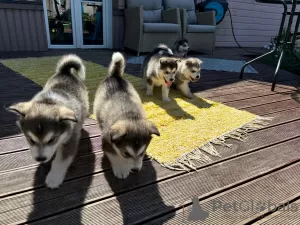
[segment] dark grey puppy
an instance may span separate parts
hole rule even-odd
[[[178,39],[174,44],[172,48],[173,54],[178,57],[185,58],[187,57],[187,54],[190,49],[188,44],[188,40],[184,38],[180,39]]]
[[[122,78],[125,66],[125,60],[122,54],[117,52],[112,55],[112,60],[109,67],[108,77],[100,84],[97,90],[94,102],[94,113],[96,116],[102,131],[102,140],[103,150],[110,161],[114,174],[117,178],[124,179],[128,176],[131,171],[135,172],[140,170],[142,166],[144,156],[147,148],[152,138],[152,134],[160,136],[160,134],[155,125],[146,119],[146,115],[140,98],[137,92],[130,82],[127,81]]]

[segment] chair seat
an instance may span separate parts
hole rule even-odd
[[[198,25],[187,25],[187,32],[190,33],[214,33],[216,30],[216,26],[210,25],[200,25],[196,24]]]
[[[180,32],[180,26],[179,24],[165,23],[144,23],[144,32],[147,33],[153,33],[151,32],[160,33],[176,33]]]

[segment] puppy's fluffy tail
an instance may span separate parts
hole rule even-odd
[[[112,60],[109,67],[109,75],[112,76],[117,76],[122,77],[124,73],[125,65],[125,59],[123,55],[119,52],[115,52],[112,56]]]
[[[56,70],[57,73],[69,74],[73,74],[71,72],[72,67],[76,72],[78,76],[81,80],[85,80],[86,74],[86,69],[82,61],[78,56],[73,54],[69,54],[62,57],[60,61],[58,62]]]

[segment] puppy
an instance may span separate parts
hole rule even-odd
[[[186,58],[187,56],[187,54],[190,49],[188,44],[188,40],[184,38],[180,39],[178,39],[174,44],[172,48],[172,51],[175,56],[182,58]]]
[[[177,89],[181,91],[184,95],[185,96],[189,98],[193,98],[193,95],[190,90],[189,86],[189,82],[195,82],[199,80],[200,78],[200,73],[202,61],[200,59],[196,58],[189,58],[187,59],[183,59],[179,64],[179,66],[176,75],[175,84]]]
[[[56,72],[47,82],[42,91],[36,94],[30,101],[17,103],[9,107],[8,110],[12,111],[19,115],[20,117],[17,123],[26,137],[29,145],[31,154],[36,161],[43,163],[47,162],[54,158],[52,162],[50,171],[45,179],[46,186],[52,189],[57,188],[61,185],[65,177],[67,171],[75,156],[80,138],[84,119],[87,117],[89,109],[88,102],[88,93],[83,81],[85,80],[85,67],[80,58],[75,55],[68,55],[63,57],[58,63]]]
[[[161,136],[155,125],[146,119],[145,111],[143,109],[141,100],[137,92],[132,85],[132,84],[122,78],[125,66],[125,60],[122,54],[118,52],[113,54],[109,69],[108,76],[99,86],[96,93],[94,103],[94,113],[99,123],[102,134],[102,142],[103,150],[110,161],[114,175],[118,178],[125,179],[131,171],[136,172],[141,169],[144,155],[153,135]]]
[[[162,100],[166,102],[170,102],[169,93],[170,86],[171,86],[175,79],[175,75],[177,70],[178,64],[181,61],[173,56],[172,51],[165,45],[160,45],[150,53],[145,59],[143,63],[143,77],[147,82],[147,90],[146,94],[149,96],[153,95],[153,90],[155,86],[162,86]]]

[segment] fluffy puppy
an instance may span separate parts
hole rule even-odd
[[[190,49],[188,44],[188,40],[184,38],[180,39],[178,39],[174,44],[172,48],[172,51],[174,55],[178,57],[185,58],[187,57],[187,54]]]
[[[131,171],[136,172],[142,168],[143,158],[153,135],[161,135],[154,124],[146,119],[145,111],[143,109],[141,100],[137,92],[134,88],[131,83],[122,78],[125,66],[125,60],[122,54],[118,52],[113,54],[109,69],[108,76],[99,86],[97,90],[94,102],[94,113],[96,116],[102,131],[102,140],[103,150],[110,161],[114,175],[118,178],[125,179]]]
[[[194,95],[191,92],[189,86],[189,82],[195,82],[199,80],[200,78],[200,73],[202,61],[200,59],[196,58],[189,58],[187,59],[182,59],[179,65],[176,75],[175,84],[176,84],[176,88],[181,91],[184,95],[185,96],[189,98],[193,98]]]
[[[143,73],[143,77],[147,82],[147,90],[146,94],[149,96],[153,95],[153,90],[155,86],[162,87],[162,100],[166,102],[170,102],[171,101],[169,97],[169,91],[170,87],[175,80],[175,76],[178,66],[180,59],[174,58],[171,50],[165,45],[160,45],[150,53],[145,59],[143,63],[143,67],[142,69]]]
[[[36,161],[44,163],[52,160],[51,169],[46,178],[46,186],[50,188],[58,188],[63,181],[65,177],[67,170],[72,162],[77,151],[78,144],[80,139],[83,122],[88,114],[88,93],[83,81],[85,80],[85,67],[80,58],[75,55],[67,55],[60,60],[57,66],[56,72],[47,82],[42,91],[35,95],[31,101],[14,104],[7,109],[14,112],[20,116],[18,123],[28,142],[31,154]]]

